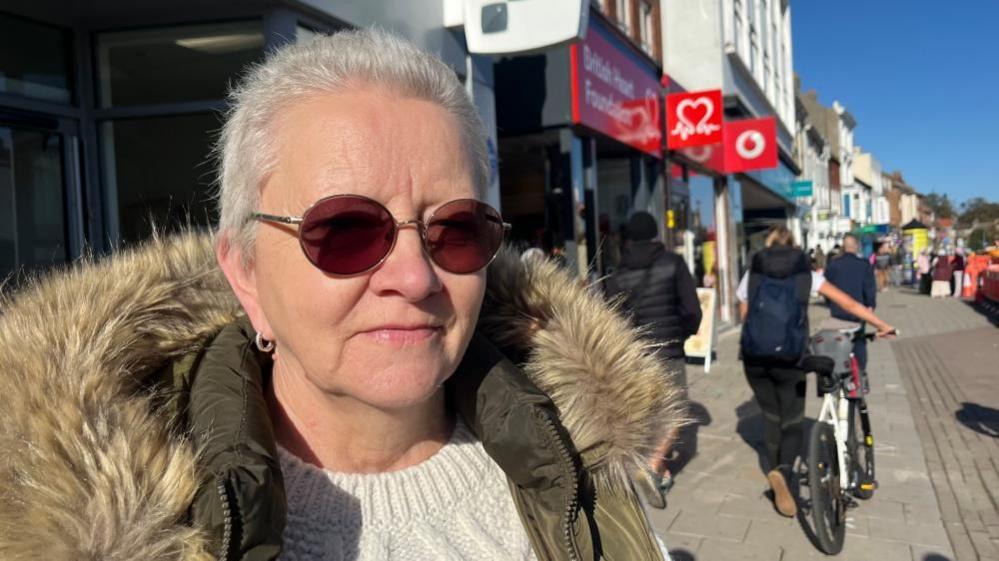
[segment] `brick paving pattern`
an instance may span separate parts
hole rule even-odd
[[[892,343],[880,341],[868,345],[871,392],[868,397],[876,446],[877,475],[880,486],[874,497],[848,512],[848,533],[844,550],[835,559],[863,561],[955,561],[995,559],[997,525],[994,506],[999,490],[999,441],[988,432],[999,427],[999,417],[989,404],[999,409],[999,393],[981,373],[989,361],[967,357],[968,353],[941,354],[935,362],[913,352],[926,352],[928,339],[956,338],[972,349],[982,341],[999,341],[999,332],[970,307],[956,300],[935,301],[898,290],[880,295],[879,313],[902,330],[904,338]],[[791,561],[828,558],[813,545],[809,518],[788,519],[777,515],[765,493],[768,488],[757,450],[763,450],[762,419],[737,359],[738,331],[720,337],[717,362],[708,375],[698,366],[688,366],[691,402],[698,423],[685,434],[684,451],[675,463],[676,482],[666,511],[651,510],[650,516],[667,543],[675,561],[724,561],[747,560]],[[965,383],[971,395],[980,396],[987,387],[993,396],[970,401],[956,390],[923,400],[927,380],[954,388],[941,373],[951,361],[975,363],[965,369],[979,374]],[[820,404],[810,376],[806,413],[813,419]],[[823,307],[813,306],[810,313],[813,327],[829,314]],[[962,424],[956,414],[966,401],[977,406],[964,408]],[[915,373],[911,361],[925,365]],[[990,364],[999,364],[999,354]]]

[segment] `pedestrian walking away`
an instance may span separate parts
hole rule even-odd
[[[848,234],[844,238],[842,255],[830,263],[824,274],[826,281],[830,282],[852,298],[873,311],[876,307],[876,298],[877,290],[874,273],[869,263],[859,255],[860,243],[856,237]],[[831,317],[851,322],[862,322],[861,319],[850,313],[837,303],[827,299]],[[859,338],[854,343],[853,351],[858,361],[863,378],[867,362],[867,339]]]
[[[952,295],[956,298],[961,298],[963,290],[964,281],[965,265],[964,251],[959,247],[955,252],[953,262]]]
[[[945,254],[938,254],[931,264],[932,270],[932,276],[931,297],[936,298],[943,298],[951,295],[952,291],[951,283],[953,282],[953,261],[952,256]]]
[[[822,273],[827,266],[827,257],[821,246],[816,246],[814,251],[813,258],[813,268]]]
[[[701,312],[694,281],[683,258],[668,249],[657,239],[658,227],[651,214],[639,210],[630,219],[626,228],[626,244],[622,252],[620,268],[603,283],[607,296],[612,299],[620,299],[622,307],[656,344],[659,355],[667,365],[676,385],[685,391],[687,385],[684,349],[684,341],[698,330],[701,319]],[[675,430],[659,444],[650,465],[651,471],[638,480],[650,505],[659,508],[665,508],[665,495],[672,484],[672,475],[668,468],[667,457],[678,435]]]
[[[931,272],[932,270],[931,266],[933,258],[927,249],[923,249],[917,259],[917,278],[919,285],[919,293],[925,295],[929,295],[931,291],[932,276]]]
[[[453,68],[389,32],[366,28],[290,43],[271,53],[236,86],[221,134],[218,231],[161,236],[142,246],[38,280],[4,302],[0,321],[0,556],[5,559],[207,561],[469,559],[565,560],[572,559],[669,560],[630,479],[683,416],[680,390],[628,320],[564,268],[537,256],[524,259],[502,243],[508,226],[485,200],[490,167],[486,136],[475,107]]]
[[[750,271],[743,276],[737,290],[741,317],[744,322],[740,344],[740,351],[746,378],[763,413],[765,432],[765,450],[769,468],[767,475],[773,495],[775,509],[782,515],[792,517],[797,514],[797,505],[788,484],[795,460],[800,456],[802,449],[806,383],[805,372],[800,363],[806,351],[809,333],[807,307],[810,294],[818,293],[836,303],[849,313],[874,325],[882,335],[892,332],[893,328],[817,272],[811,271],[805,254],[793,245],[793,236],[784,225],[774,225],[767,233],[765,247],[752,258]]]

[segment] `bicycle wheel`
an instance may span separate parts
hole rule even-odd
[[[845,535],[845,503],[840,486],[840,470],[833,428],[828,423],[816,422],[811,429],[808,450],[808,478],[812,507],[811,511],[817,540],[822,551],[830,555],[838,554],[843,546]]]
[[[874,466],[874,455],[873,438],[866,412],[866,405],[859,399],[850,399],[849,404],[849,430],[847,442],[850,458],[850,465],[851,486],[854,496],[860,499],[866,500],[872,497],[876,488]]]

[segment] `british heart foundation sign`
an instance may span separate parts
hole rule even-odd
[[[572,119],[574,123],[583,125],[658,158],[662,157],[662,144],[660,101],[660,85],[655,72],[641,63],[635,54],[627,52],[625,47],[616,45],[616,40],[591,17],[585,39],[570,46],[572,102]]]
[[[778,154],[776,136],[776,118],[772,116],[758,119],[749,119],[726,122],[724,126],[724,150],[725,168],[727,173],[733,173],[777,167]]]
[[[697,92],[669,94],[666,99],[667,114],[666,125],[668,149],[676,149],[721,143],[723,131],[722,106],[722,90],[708,90]]]

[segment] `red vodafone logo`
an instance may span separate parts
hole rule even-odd
[[[765,151],[767,143],[762,133],[757,130],[745,130],[736,137],[735,149],[738,155],[744,159],[751,160],[759,157]]]
[[[724,131],[725,159],[725,168],[728,173],[732,173],[777,167],[776,117],[772,117],[726,122]]]

